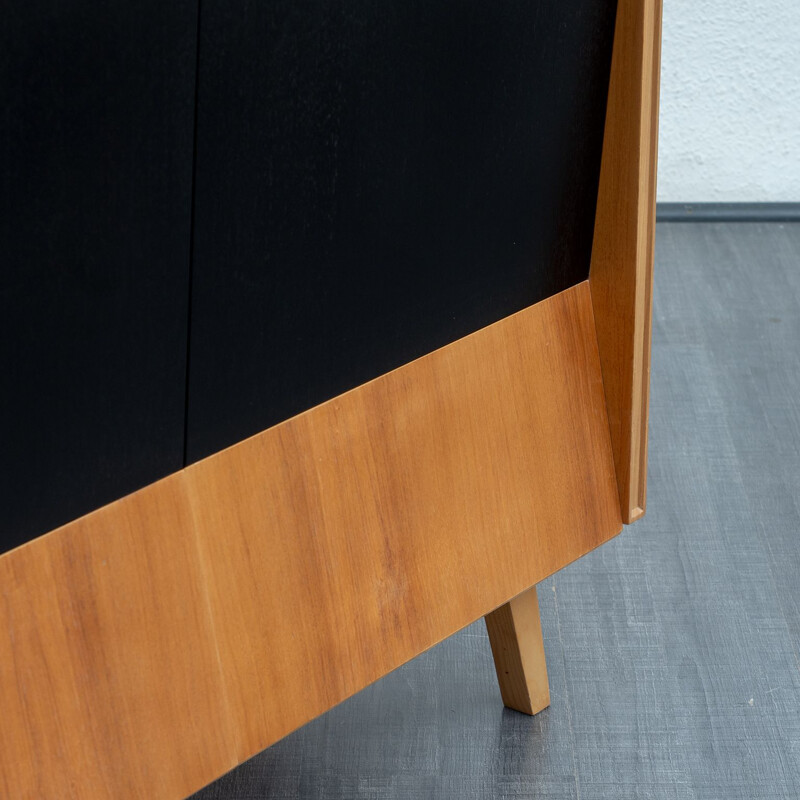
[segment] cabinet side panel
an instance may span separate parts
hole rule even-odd
[[[619,0],[614,44],[590,276],[590,281],[623,521],[633,522],[644,513],[646,501],[647,433],[651,332],[652,278],[654,251],[661,22],[661,0]]]

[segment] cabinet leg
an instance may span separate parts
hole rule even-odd
[[[536,587],[534,586],[484,617],[485,618],[503,702],[509,708],[531,715],[535,714],[547,707],[550,702],[548,681]]]

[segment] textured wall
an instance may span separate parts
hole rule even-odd
[[[658,198],[663,201],[800,201],[800,0],[664,0],[661,111]]]

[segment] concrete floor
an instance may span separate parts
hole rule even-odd
[[[649,504],[647,517],[617,538],[538,586],[553,705],[533,719],[502,709],[484,624],[476,623],[256,757],[196,795],[195,800],[315,799],[528,798],[639,798],[749,800],[800,797],[800,241],[800,224],[672,223],[658,226],[650,426]]]

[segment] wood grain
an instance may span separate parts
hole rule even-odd
[[[653,261],[654,253],[657,145],[661,23],[661,0],[619,0],[612,63],[590,275],[590,282],[623,521],[632,522],[643,514],[646,506],[647,425],[649,390]]]
[[[0,557],[0,798],[175,798],[185,796],[201,777],[220,774],[237,763],[212,625],[183,473],[178,473]]]
[[[508,707],[532,716],[550,705],[550,695],[536,586],[534,586],[486,616],[485,620],[503,702]]]
[[[193,791],[619,532],[621,525],[589,289],[585,282],[230,448],[0,557],[0,795],[21,798],[179,798]]]

